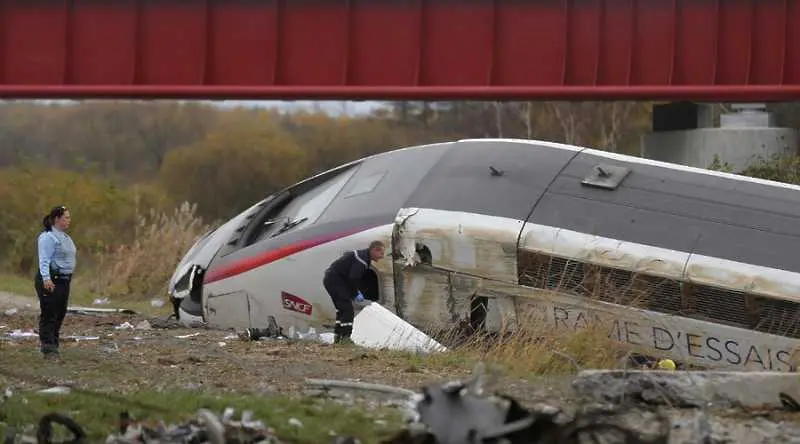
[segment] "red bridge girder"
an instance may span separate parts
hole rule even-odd
[[[76,98],[89,97],[287,99],[614,99],[748,101],[794,100],[800,97],[800,0],[108,0],[3,0],[0,5],[0,98]]]

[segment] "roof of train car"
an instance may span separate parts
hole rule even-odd
[[[395,177],[359,199],[335,197],[314,228],[303,229],[258,246],[256,250],[269,249],[324,230],[346,231],[347,227],[390,219],[391,213],[404,206],[470,212],[517,219],[622,240],[792,271],[800,271],[792,256],[800,247],[800,186],[786,184],[639,158],[576,146],[536,140],[484,138],[406,147],[358,159],[308,178],[286,189],[301,189],[356,164],[361,164],[353,182],[374,171],[383,170]],[[582,186],[581,182],[598,165],[624,166],[631,171],[614,190]],[[358,208],[369,209],[368,221]],[[230,261],[242,255],[233,253]]]
[[[547,142],[507,139],[468,139],[462,142],[478,144],[521,144],[552,149],[540,159],[547,165],[547,159],[563,159],[567,154],[571,158],[553,178],[537,201],[528,221],[590,234],[768,267],[800,272],[800,262],[795,258],[800,246],[800,186],[656,161],[597,150]],[[597,165],[625,167],[631,172],[614,188],[606,189],[582,185]]]

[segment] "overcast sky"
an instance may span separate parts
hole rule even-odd
[[[381,102],[371,101],[257,101],[259,100],[249,101],[231,100],[229,101],[208,101],[211,103],[215,103],[221,106],[242,106],[265,107],[278,107],[288,109],[318,109],[331,114],[348,114],[353,115],[367,113],[383,105]]]
[[[225,107],[241,106],[264,107],[279,107],[287,110],[304,109],[313,110],[317,109],[333,115],[345,114],[354,115],[370,113],[373,110],[382,106],[384,102],[372,101],[275,101],[253,100],[239,100],[215,101],[207,100],[202,102]],[[33,100],[33,102],[46,103],[60,102],[63,103],[73,103],[76,101],[68,100]]]

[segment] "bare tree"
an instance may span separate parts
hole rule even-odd
[[[581,138],[579,133],[581,129],[581,103],[573,102],[547,102],[546,106],[554,115],[562,130],[563,142],[567,144],[579,144]]]
[[[526,134],[526,139],[533,139],[533,134],[532,115],[533,107],[532,102],[528,101],[524,102],[520,108],[520,117],[525,128]]]
[[[628,102],[614,101],[609,104],[606,103],[600,104],[601,111],[604,121],[600,128],[600,148],[606,150],[613,152],[618,152],[618,145],[622,136],[622,132],[627,128],[626,123],[637,105],[633,102]]]
[[[504,130],[503,119],[503,105],[500,101],[496,101],[492,104],[494,105],[495,119],[497,134],[497,138],[502,138],[504,133],[503,128]]]

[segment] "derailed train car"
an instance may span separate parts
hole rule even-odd
[[[373,239],[383,239],[389,247],[386,257],[362,285],[362,293],[424,331],[469,322],[495,331],[528,322],[545,323],[555,329],[579,329],[599,320],[611,337],[662,357],[715,368],[794,371],[800,339],[797,305],[800,292],[800,187],[567,145],[531,140],[475,139],[405,148],[361,159],[320,174],[266,198],[199,240],[182,259],[170,283],[170,296],[181,320],[235,328],[264,328],[271,315],[281,327],[324,328],[333,323],[335,311],[320,282],[327,265],[345,251],[364,247]]]

